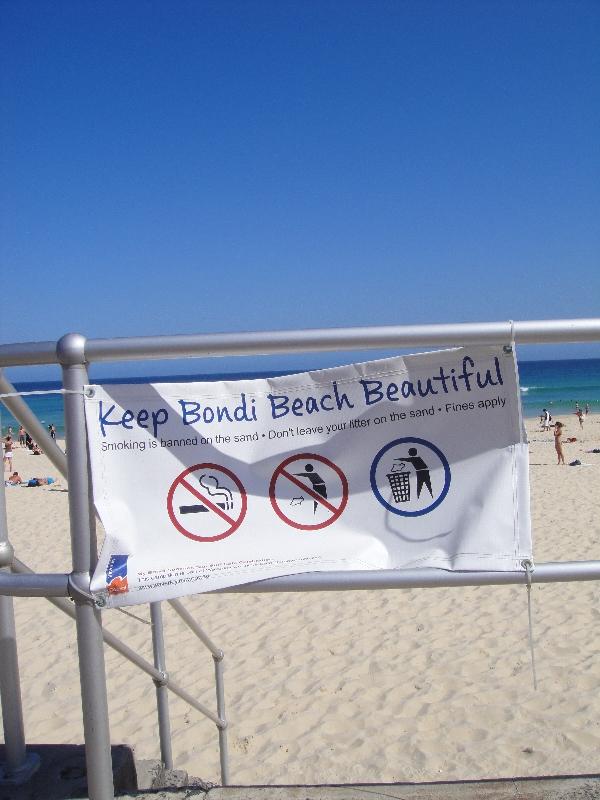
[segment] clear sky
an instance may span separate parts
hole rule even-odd
[[[600,2],[459,2],[363,0],[164,1],[2,0],[0,40],[1,103],[1,182],[2,342],[52,340],[73,329],[91,337],[340,326],[599,316],[600,293]],[[531,357],[562,354],[560,348],[528,349]],[[576,349],[579,355],[600,355],[600,344]],[[190,362],[174,371],[202,371],[208,367]],[[24,371],[10,370],[9,378],[26,378]],[[273,368],[272,361],[251,364]]]

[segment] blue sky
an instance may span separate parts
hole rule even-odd
[[[600,8],[599,2],[399,2],[376,1],[116,2],[7,2],[1,2],[0,253],[3,273],[2,342],[52,340],[73,329],[91,337],[295,328],[598,316],[600,289]],[[279,366],[285,359],[275,361],[168,365],[175,372]],[[529,357],[566,354],[561,348],[526,348]],[[568,352],[600,356],[600,344]],[[23,370],[11,370],[8,377],[25,378]]]

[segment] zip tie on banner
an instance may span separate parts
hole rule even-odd
[[[54,389],[56,390],[36,390],[20,392],[4,393],[0,394],[0,399],[12,397],[16,397],[36,395],[57,394],[70,394],[85,395],[82,390]]]
[[[528,559],[524,559],[521,563],[526,573],[527,589],[528,611],[528,621],[529,639],[533,684],[534,690],[537,691],[537,680],[535,658],[533,633],[532,614],[531,591],[532,582],[531,577],[534,567],[532,561]]]

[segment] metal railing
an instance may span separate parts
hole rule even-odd
[[[170,678],[166,666],[163,631],[162,606],[160,602],[150,603],[154,666],[112,633],[103,628],[102,635],[105,643],[152,678],[156,686],[158,719],[161,760],[167,769],[173,768],[168,702],[168,690],[172,692],[214,723],[219,731],[221,778],[223,785],[228,785],[228,765],[223,672],[224,654],[210,639],[182,604],[176,600],[168,601],[189,628],[211,653],[215,664],[217,714],[211,711]],[[44,580],[36,595],[33,590],[23,588],[28,584],[24,581],[14,591],[14,596],[44,596],[56,607],[72,619],[76,618],[74,605],[68,597],[68,575],[38,576],[26,565],[18,559],[13,557],[12,566],[13,577],[30,576]],[[21,764],[7,758],[8,774],[20,773]],[[14,733],[21,726],[13,724],[5,737],[7,744],[15,738]],[[5,724],[12,717],[4,715]],[[52,584],[45,580],[48,576],[53,579]],[[5,587],[0,583],[0,596]],[[56,590],[56,595],[49,593]]]
[[[582,319],[427,325],[145,337],[87,340],[79,334],[67,334],[57,342],[32,342],[0,346],[0,367],[60,363],[63,377],[67,447],[66,466],[64,456],[18,396],[2,398],[14,417],[40,442],[57,469],[68,471],[70,524],[73,569],[69,576],[32,574],[19,562],[14,560],[7,536],[0,535],[0,602],[15,596],[47,596],[54,603],[71,605],[63,598],[69,593],[73,599],[78,642],[89,793],[90,800],[113,800],[113,790],[101,616],[89,593],[90,576],[96,564],[95,519],[92,502],[82,391],[88,381],[87,364],[94,362],[152,359],[264,355],[279,353],[314,352],[486,344],[574,343],[600,341],[600,318]],[[451,572],[435,569],[412,569],[394,571],[310,573],[269,579],[221,590],[227,592],[255,592],[369,589],[516,584],[526,584],[526,572]],[[168,602],[214,654],[217,691],[217,716],[205,709],[179,687],[165,679],[164,654],[159,642],[154,643],[155,666],[137,664],[155,679],[159,709],[164,702],[159,691],[167,686],[211,718],[219,728],[222,773],[226,774],[226,730],[221,651],[217,650],[178,600]],[[530,576],[534,583],[600,580],[600,562],[594,561],[539,564]],[[7,641],[14,641],[14,621],[11,632],[12,607],[2,606],[0,620]],[[2,664],[18,687],[18,667],[14,650],[14,664]],[[24,739],[15,746],[12,760],[25,762]],[[0,394],[11,394],[15,391],[0,372]],[[161,731],[161,752],[165,760],[169,758],[168,748],[163,752],[162,738],[168,739],[167,729]],[[153,611],[154,631],[162,627],[157,612]],[[114,648],[116,638],[104,631],[104,639]],[[5,569],[11,564],[18,574],[8,574]],[[2,692],[3,710],[6,693]]]

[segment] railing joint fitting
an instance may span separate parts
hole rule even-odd
[[[86,337],[81,334],[75,333],[67,333],[59,339],[56,345],[56,354],[58,362],[63,366],[83,365],[87,363],[85,355]]]
[[[218,718],[218,720],[216,723],[217,727],[221,730],[226,730],[228,727],[228,723],[226,719]]]
[[[217,653],[213,653],[212,655],[213,659],[216,663],[222,662],[225,656],[224,652],[220,649]]]
[[[68,575],[67,582],[67,589],[69,597],[78,604],[87,604],[97,605],[96,598],[89,592],[90,581],[90,577],[89,573],[79,572],[72,572]]]
[[[155,686],[159,687],[166,686],[169,682],[169,676],[168,672],[164,671],[160,671],[160,678],[153,678],[153,683],[154,681]]]
[[[14,559],[14,549],[12,545],[9,541],[2,541],[0,544],[0,568],[7,567],[11,567],[13,563]]]

